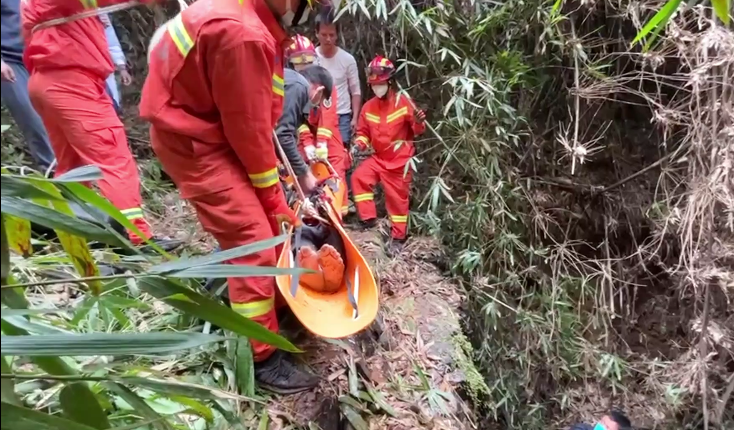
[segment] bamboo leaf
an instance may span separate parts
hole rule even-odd
[[[17,396],[15,392],[14,385],[14,380],[4,378],[0,381],[1,395],[2,402],[13,404],[19,406],[23,405],[22,404]],[[12,374],[12,369],[6,360],[6,356],[0,356],[0,366],[2,374]]]
[[[1,272],[0,281],[3,286],[7,285],[10,272],[10,259],[8,241],[5,225],[6,214],[0,214],[0,228],[1,232],[0,243],[0,253],[1,263],[0,268]],[[5,291],[14,291],[12,290],[3,290],[3,304],[5,301]]]
[[[300,268],[282,268],[270,267],[248,266],[228,264],[214,264],[214,265],[195,267],[166,274],[167,277],[182,278],[215,278],[238,277],[261,277],[285,275],[294,275],[308,273],[314,271]]]
[[[273,238],[241,246],[224,251],[212,253],[204,256],[193,258],[178,259],[174,261],[168,262],[151,267],[147,272],[157,274],[164,274],[172,272],[190,269],[196,267],[209,265],[223,262],[272,248],[284,242],[289,237],[286,235],[282,235]]]
[[[151,425],[157,430],[174,430],[174,427],[159,414],[149,406],[147,402],[141,398],[131,390],[125,386],[121,384],[113,382],[106,382],[105,386],[125,400],[140,416],[147,419],[156,420]]]
[[[2,402],[2,407],[0,423],[0,429],[5,430],[95,430],[95,428],[66,419],[21,407],[4,402]]]
[[[355,430],[369,430],[369,426],[367,423],[355,409],[350,406],[345,404],[341,404],[341,408],[344,415]]]
[[[711,0],[713,8],[717,16],[721,21],[724,24],[728,27],[731,17],[732,10],[731,5],[731,0]]]
[[[641,29],[633,40],[631,45],[633,46],[648,35],[652,30],[664,27],[667,23],[667,22],[680,5],[683,0],[669,0]],[[649,40],[648,44],[651,43]]]
[[[11,355],[40,356],[88,356],[111,355],[138,355],[165,354],[225,340],[222,337],[197,333],[181,333],[155,332],[153,333],[106,333],[46,335],[20,336],[1,336],[0,341],[3,354]]]
[[[138,280],[140,289],[189,315],[195,316],[239,335],[271,345],[290,352],[301,352],[294,345],[284,338],[270,331],[261,325],[237,313],[219,302],[204,296],[172,280],[159,278],[143,278]],[[190,301],[182,300],[167,300],[165,298],[179,294],[189,297]]]
[[[252,351],[250,343],[246,338],[236,340],[235,356],[236,380],[241,393],[246,396],[252,397],[255,393],[255,387],[254,364]]]
[[[103,175],[101,170],[98,166],[92,165],[86,165],[68,171],[61,175],[49,180],[49,182],[84,182],[102,179]]]
[[[0,178],[1,192],[1,197],[14,197],[30,199],[42,199],[53,200],[55,197],[39,189],[28,182],[22,177],[15,177],[17,176],[3,174]]]
[[[119,223],[125,228],[131,231],[141,237],[146,237],[139,229],[108,200],[101,196],[97,193],[81,184],[77,183],[64,183],[58,185],[67,191],[71,195],[71,199],[75,200],[79,203],[83,202],[93,206],[108,215]],[[145,242],[160,254],[166,257],[170,257],[170,254],[166,253],[163,249],[153,242]],[[105,220],[99,220],[101,223]]]
[[[2,212],[8,214],[29,220],[34,223],[53,229],[57,231],[62,231],[91,240],[94,240],[111,245],[120,246],[125,246],[115,235],[91,223],[69,216],[58,211],[29,201],[13,197],[1,197],[0,202]]]
[[[31,239],[31,230],[30,221],[10,215],[6,215],[4,218],[4,222],[6,225],[6,229],[8,246],[22,256],[27,258],[32,254]]]
[[[263,408],[261,412],[261,415],[258,426],[258,430],[268,430],[269,424],[269,415],[267,409],[268,408]]]
[[[215,417],[213,412],[211,408],[202,403],[188,397],[179,395],[168,395],[167,397],[171,400],[185,406],[189,408],[190,412],[192,412],[197,415],[203,418],[209,423],[213,423]]]
[[[97,429],[107,429],[111,427],[106,414],[102,409],[97,399],[88,387],[85,382],[77,382],[66,385],[60,392],[59,399],[65,417],[76,422],[84,424]]]
[[[81,277],[92,277],[99,276],[99,269],[92,256],[86,241],[83,237],[56,230],[57,235],[62,246],[72,260],[74,266]],[[61,213],[76,218],[76,216],[53,183],[37,183],[37,187],[59,199],[48,201],[52,207]],[[98,296],[102,290],[102,286],[100,280],[86,282],[94,296]],[[79,169],[72,171],[66,173],[70,174]]]

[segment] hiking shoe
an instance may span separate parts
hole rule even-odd
[[[309,390],[317,386],[320,381],[319,377],[308,372],[299,369],[293,361],[291,354],[277,349],[269,358],[262,362],[256,363],[254,371],[256,380],[261,388],[281,395],[294,394],[300,392]]]

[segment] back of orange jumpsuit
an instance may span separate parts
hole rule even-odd
[[[307,146],[314,146],[316,155],[329,161],[341,180],[342,186],[339,192],[343,195],[341,211],[342,216],[346,215],[348,211],[346,172],[350,164],[349,154],[343,145],[338,125],[338,116],[336,112],[337,100],[337,92],[334,86],[330,100],[323,102],[316,110],[311,112],[311,116],[317,115],[316,121],[310,118],[310,122],[318,124],[315,138],[310,128],[305,124],[298,129],[299,147],[305,156]]]
[[[425,123],[415,121],[414,108],[405,95],[399,97],[391,90],[384,99],[374,97],[365,103],[361,111],[357,126],[355,143],[361,150],[371,146],[374,150],[374,154],[361,163],[356,169],[351,177],[354,200],[360,220],[367,221],[375,219],[377,215],[374,200],[373,188],[378,182],[382,184],[386,201],[386,208],[392,224],[391,235],[393,239],[401,240],[406,238],[409,207],[409,198],[412,172],[406,164],[414,154],[413,137],[425,132]]]
[[[23,34],[26,45],[24,62],[31,75],[28,86],[30,98],[35,109],[41,117],[48,132],[57,160],[56,176],[83,165],[97,165],[104,176],[98,183],[101,193],[113,203],[148,238],[151,234],[141,208],[140,182],[137,167],[128,145],[124,128],[105,89],[105,80],[114,71],[102,22],[96,16],[32,31],[37,25],[52,19],[69,16],[90,9],[124,2],[126,0],[32,0],[21,2]],[[132,243],[139,243],[143,240],[129,231]]]
[[[290,214],[279,179],[272,133],[281,110],[284,90],[282,55],[282,45],[286,35],[263,0],[198,0],[168,23],[167,33],[151,51],[149,73],[142,92],[140,115],[151,123],[151,143],[164,168],[176,184],[182,196],[192,203],[205,230],[214,236],[224,250],[272,237],[277,230],[274,214]],[[230,303],[234,310],[275,332],[279,329],[274,305],[275,281],[273,277],[228,278]],[[232,264],[276,267],[276,250],[270,249],[228,261]],[[275,349],[271,346],[253,341],[255,362],[266,360]]]

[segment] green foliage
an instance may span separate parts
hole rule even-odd
[[[200,277],[271,276],[281,273],[301,273],[298,269],[283,270],[222,264],[227,260],[276,246],[285,240],[281,237],[201,257],[174,258],[168,254],[144,255],[109,226],[92,223],[76,218],[68,203],[89,204],[129,227],[133,227],[112,204],[76,181],[89,181],[101,177],[98,168],[81,168],[55,179],[11,174],[3,168],[2,181],[2,369],[3,429],[85,429],[132,428],[168,430],[199,421],[198,428],[240,428],[238,402],[254,397],[253,363],[248,338],[298,352],[291,343],[198,291]],[[218,356],[232,335],[201,333],[198,321],[205,320],[239,337],[236,368],[226,361],[212,368],[212,357]],[[58,243],[31,236],[31,222],[57,231]],[[133,251],[131,257],[123,257],[105,249],[90,249],[88,239]],[[57,294],[59,285],[73,297],[65,308],[45,298],[47,294]],[[34,381],[50,381],[49,392],[40,397],[22,387]],[[175,380],[159,368],[191,368],[188,381]],[[127,274],[102,276],[100,266],[111,263],[125,266]],[[210,372],[222,368],[232,378],[213,378]],[[240,386],[247,398],[224,391]],[[46,411],[62,411],[64,415],[48,415]],[[55,273],[51,280],[45,274]]]

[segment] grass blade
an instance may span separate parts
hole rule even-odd
[[[260,277],[286,275],[295,275],[313,272],[311,270],[294,268],[287,268],[265,267],[224,264],[213,264],[215,265],[202,266],[169,273],[165,276],[179,278],[215,278],[238,277]]]
[[[7,403],[2,402],[2,406],[0,424],[0,429],[5,430],[96,430],[95,428],[66,419],[50,415]]]
[[[180,259],[151,267],[148,271],[149,273],[162,274],[189,269],[200,266],[205,266],[217,263],[221,263],[232,259],[248,255],[268,249],[272,248],[282,243],[287,239],[287,235],[282,235],[273,238],[241,246],[224,251],[217,252],[204,256],[193,258]]]
[[[178,333],[157,332],[153,333],[96,333],[79,335],[75,334],[19,336],[2,336],[0,341],[3,354],[10,355],[43,356],[88,356],[111,355],[136,355],[165,354],[225,340],[221,337],[199,333]]]
[[[261,325],[237,313],[230,308],[218,302],[181,285],[173,280],[158,278],[143,278],[138,280],[138,285],[142,290],[187,314],[194,316],[242,336],[268,344],[290,352],[302,352],[284,338],[270,331]],[[169,299],[179,294],[185,296],[187,300]]]
[[[88,387],[85,382],[77,382],[66,385],[60,392],[59,399],[65,417],[76,422],[81,423],[100,430],[111,428],[106,414],[102,409],[97,399]]]
[[[125,246],[115,235],[91,223],[69,216],[58,211],[26,200],[14,197],[1,197],[0,202],[2,212],[8,214],[28,220],[51,229],[63,231],[78,236],[115,246]]]
[[[237,384],[242,394],[249,397],[254,396],[255,392],[254,364],[252,351],[250,343],[246,338],[236,340],[235,358],[236,378]]]
[[[176,430],[173,426],[159,414],[149,406],[147,402],[130,389],[123,385],[115,382],[109,382],[104,384],[105,386],[124,400],[142,417],[151,420],[156,420],[151,423],[151,426],[157,430]]]
[[[665,26],[667,22],[679,6],[682,0],[669,0],[643,27],[637,34],[631,44],[633,46],[648,35],[651,31]],[[651,41],[648,42],[648,46],[651,42]]]

